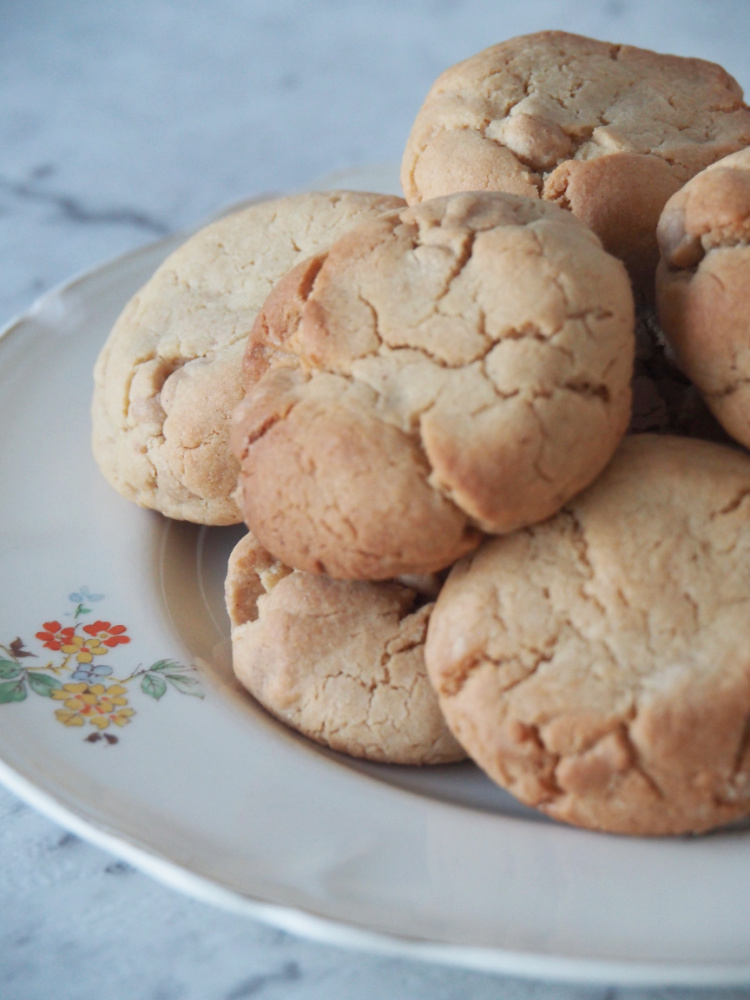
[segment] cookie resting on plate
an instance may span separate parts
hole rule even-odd
[[[481,532],[503,533],[547,517],[598,475],[613,453],[628,424],[634,343],[633,297],[623,264],[603,251],[596,236],[569,213],[551,204],[504,193],[462,193],[391,212],[357,227],[322,254],[298,266],[277,285],[258,318],[247,344],[247,396],[235,412],[231,443],[240,462],[240,501],[246,523],[264,546],[286,565],[343,579],[382,579],[441,570],[479,543]]]
[[[437,581],[343,582],[291,570],[275,561],[248,533],[237,545],[230,556],[226,585],[226,602],[232,624],[233,668],[242,685],[277,718],[317,742],[347,754],[380,762],[416,765],[445,763],[465,759],[465,754],[446,727],[424,666],[423,645],[432,604],[414,586],[437,592]]]
[[[693,381],[718,421],[733,438],[750,448],[750,149],[729,156],[698,174],[666,204],[657,229],[662,256],[657,273],[657,302],[660,323],[683,371]]]
[[[737,82],[719,66],[700,59],[671,56],[625,45],[617,45],[559,31],[543,31],[499,43],[446,70],[435,82],[415,120],[404,152],[401,180],[409,204],[459,190],[500,190],[557,201],[592,227],[608,250],[625,260],[637,289],[649,298],[653,293],[653,277],[658,257],[655,234],[659,214],[666,201],[687,180],[710,163],[750,143],[750,115]]]
[[[123,310],[96,362],[93,404],[93,451],[98,464],[110,484],[129,500],[174,518],[209,524],[237,523],[242,519],[232,495],[237,479],[237,464],[228,447],[231,410],[242,397],[241,366],[245,340],[258,312],[274,283],[300,260],[326,246],[353,225],[404,203],[400,198],[357,192],[304,193],[258,203],[225,217],[198,232],[168,258]]]
[[[704,831],[750,814],[750,457],[736,449],[706,441],[636,434],[626,439],[601,477],[551,519],[510,536],[491,540],[453,568],[435,604],[424,655],[447,722],[468,753],[494,780],[522,800],[557,819],[593,829],[630,834],[672,834]]]

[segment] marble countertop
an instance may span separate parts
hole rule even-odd
[[[491,0],[363,0],[357,4],[339,0],[252,0],[136,0],[116,6],[90,0],[3,3],[0,42],[0,323],[27,309],[38,295],[72,275],[169,232],[195,225],[227,203],[264,192],[293,190],[333,172],[361,165],[397,162],[422,97],[440,70],[496,41],[521,33],[553,27],[720,62],[750,90],[746,53],[750,8],[743,0],[661,0],[528,0],[523,4]],[[98,995],[110,1000],[239,1000],[248,997],[344,1000],[399,996],[399,1000],[502,997],[529,1000],[634,1000],[649,997],[750,998],[750,987],[725,991],[581,986],[515,979],[341,949],[310,942],[182,896],[59,827],[0,787],[0,997],[4,1000],[70,1000]]]

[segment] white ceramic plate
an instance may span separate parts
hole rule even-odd
[[[467,764],[424,771],[359,764],[323,750],[286,731],[233,687],[228,666],[228,625],[222,603],[224,563],[240,529],[199,529],[132,506],[106,486],[89,453],[89,403],[93,362],[119,310],[178,241],[175,237],[118,259],[44,297],[0,338],[0,480],[3,500],[0,536],[3,591],[0,615],[0,777],[11,789],[68,827],[184,892],[320,940],[508,973],[603,982],[721,984],[750,982],[750,833],[737,830],[696,839],[640,840],[592,834],[554,824],[524,810]],[[336,177],[337,185],[394,189],[394,170],[377,169]]]

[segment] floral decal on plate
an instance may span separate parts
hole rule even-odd
[[[130,703],[133,692],[128,686],[132,684],[145,696],[158,701],[172,688],[180,693],[202,698],[203,694],[194,668],[170,659],[159,660],[148,667],[139,665],[126,676],[116,677],[114,667],[102,660],[122,650],[131,642],[126,625],[99,618],[86,621],[84,616],[93,615],[90,605],[104,599],[104,595],[90,592],[88,588],[82,587],[68,596],[74,608],[62,617],[73,620],[73,625],[56,620],[45,621],[34,636],[43,649],[55,654],[46,662],[40,662],[50,654],[32,652],[19,636],[6,645],[0,644],[0,705],[24,701],[30,693],[48,698],[57,705],[53,716],[64,726],[87,730],[85,741],[114,745],[119,739],[110,729],[121,729],[130,723],[137,713]]]

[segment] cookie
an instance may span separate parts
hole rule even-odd
[[[658,227],[661,258],[657,272],[657,303],[660,323],[683,372],[697,387],[711,411],[730,436],[750,448],[750,224],[750,150],[744,150],[727,157],[698,174],[665,205]]]
[[[380,762],[413,765],[448,763],[466,756],[446,727],[424,666],[423,645],[432,605],[413,587],[397,581],[378,583],[336,581],[291,570],[275,561],[249,534],[238,543],[230,557],[226,586],[226,602],[232,624],[233,667],[240,682],[275,717],[313,740],[352,756]],[[432,588],[435,581],[417,581],[417,586]]]
[[[424,653],[447,723],[473,759],[497,782],[525,802],[560,820],[590,828],[628,834],[670,834],[704,831],[750,813],[750,526],[750,457],[735,448],[684,438],[638,435],[627,438],[601,477],[550,520],[507,537],[491,540],[454,567],[437,600]]]
[[[750,112],[743,103],[741,87],[720,67],[707,61],[661,54],[625,45],[614,45],[557,30],[514,38],[491,47],[445,71],[434,83],[413,125],[403,156],[401,180],[409,204],[459,190],[500,190],[554,201],[569,209],[597,232],[605,248],[625,261],[638,291],[651,296],[658,255],[654,233],[663,204],[685,181],[712,162],[750,143]]]
[[[142,506],[153,508],[170,517],[209,524],[227,524],[242,521],[231,491],[236,487],[237,464],[228,447],[230,413],[243,394],[241,367],[245,340],[259,310],[275,282],[300,260],[324,247],[356,223],[403,204],[400,198],[357,192],[305,193],[255,204],[205,227],[174,252],[126,306],[96,362],[93,404],[93,453],[105,477],[122,495]]]
[[[248,340],[247,357],[252,387],[235,414],[232,441],[240,463],[241,504],[246,522],[263,546],[288,566],[345,579],[387,579],[405,573],[437,572],[477,545],[483,532],[504,533],[549,516],[602,470],[628,425],[634,340],[632,295],[624,266],[602,250],[597,237],[570,214],[551,204],[506,194],[461,193],[388,213],[355,229],[314,260],[300,265],[275,288]]]

